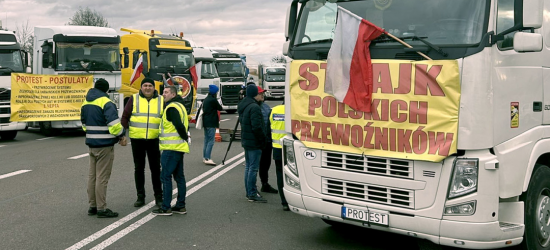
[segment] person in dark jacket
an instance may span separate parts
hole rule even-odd
[[[87,193],[88,193],[89,205],[88,215],[97,215],[98,218],[104,218],[117,217],[118,213],[114,212],[106,207],[106,199],[107,185],[111,174],[114,157],[114,144],[120,141],[124,140],[124,130],[119,119],[116,106],[108,97],[106,93],[109,89],[109,83],[103,79],[98,79],[93,88],[89,90],[86,96],[86,100],[81,107],[81,117],[82,127],[86,134],[86,144],[89,148],[90,163]]]
[[[133,205],[136,207],[142,207],[145,203],[146,192],[145,189],[145,176],[146,156],[148,159],[149,166],[156,205],[160,206],[162,202],[162,186],[160,178],[161,167],[160,162],[159,137],[159,129],[164,107],[164,103],[163,96],[158,94],[157,90],[155,90],[154,80],[150,78],[144,78],[141,83],[141,87],[139,93],[132,95],[125,106],[121,121],[124,128],[129,129],[129,136],[131,140],[132,153],[134,162],[134,175],[137,199]]]
[[[246,97],[238,104],[238,110],[241,127],[241,144],[245,152],[245,183],[246,195],[249,202],[257,202],[264,203],[268,201],[259,195],[256,185],[257,176],[262,150],[266,143],[266,125],[265,125],[260,107],[258,103],[261,97],[256,86],[257,85],[248,85],[246,91]]]
[[[188,134],[188,118],[183,98],[177,94],[177,88],[174,86],[170,86],[164,89],[163,95],[166,102],[166,109],[163,113],[160,137],[160,149],[162,150],[161,161],[162,169],[161,174],[161,178],[163,185],[163,203],[158,209],[151,211],[155,215],[172,215],[172,213],[186,214],[185,202],[186,194],[186,183],[184,173],[184,154],[189,153]],[[177,184],[178,192],[177,201],[174,207],[170,207],[172,192],[172,176],[173,176]]]
[[[210,165],[217,165],[211,158],[211,154],[214,143],[216,129],[219,128],[219,120],[218,111],[224,110],[215,97],[218,92],[219,88],[215,85],[209,85],[209,92],[208,96],[204,100],[202,106],[203,117],[202,115],[203,122],[204,134],[203,159],[203,163]]]
[[[261,192],[272,193],[277,194],[278,190],[272,187],[268,182],[269,178],[268,173],[271,165],[272,147],[271,130],[269,121],[269,117],[271,113],[271,107],[265,103],[265,98],[264,94],[265,90],[258,86],[258,92],[260,96],[259,104],[260,106],[264,122],[266,126],[266,142],[265,146],[262,150],[259,169],[259,175],[262,186],[261,187]]]

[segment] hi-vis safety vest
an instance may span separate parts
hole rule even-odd
[[[158,138],[160,125],[164,107],[164,101],[163,96],[159,95],[157,98],[153,98],[148,101],[146,98],[142,97],[138,94],[134,94],[133,97],[133,105],[132,114],[130,118],[129,131],[129,137],[135,139],[154,139]]]
[[[179,112],[180,118],[186,129],[187,132],[188,128],[188,124],[187,113],[185,107],[180,103],[176,102],[172,102],[167,106],[165,111],[163,115],[162,114],[161,129],[159,139],[159,150],[168,150],[189,153],[189,147],[188,143],[181,138],[177,132],[176,128],[173,123],[167,120],[167,114],[166,110],[173,107]]]
[[[112,105],[106,114],[101,115],[100,117],[106,117],[106,119],[87,119],[85,124],[82,124],[82,128],[86,133],[86,144],[92,146],[103,146],[112,145],[118,141],[117,137],[123,134],[123,128],[119,118],[116,113],[116,108],[113,103]],[[104,113],[107,104],[112,103],[108,97],[101,97],[91,101],[85,101],[82,105],[83,109],[87,106],[96,106],[101,109],[101,112]],[[96,117],[98,116],[90,116],[92,117]]]
[[[280,142],[280,139],[284,137],[286,133],[285,134],[284,128],[285,130],[285,109],[284,105],[278,105],[273,108],[270,117],[269,117],[271,125],[272,137],[272,144],[273,148],[282,148],[282,146]]]

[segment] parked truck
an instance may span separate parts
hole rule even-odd
[[[292,211],[302,215],[319,218],[332,225],[352,225],[405,235],[442,245],[470,249],[489,249],[521,245],[522,249],[550,249],[550,47],[550,21],[545,14],[550,12],[550,0],[492,0],[428,1],[406,0],[381,1],[293,0],[287,12],[286,39],[282,53],[293,59],[287,66],[285,97],[285,131],[289,134],[282,140],[284,156],[284,193]],[[370,72],[362,78],[371,76],[372,96],[370,110],[359,111],[336,99],[340,93],[325,93],[326,87],[349,88],[338,84],[354,82],[343,75],[357,77],[362,72]],[[364,241],[384,241],[388,238],[370,238],[366,233]],[[335,74],[330,70],[347,66],[348,70]],[[379,32],[380,37],[368,38],[370,32]],[[389,36],[400,38],[407,46]],[[348,40],[336,39],[345,34]],[[348,88],[343,94],[353,95]]]
[[[28,56],[27,52],[23,51],[20,46],[13,31],[3,30],[1,20],[0,22],[0,138],[4,140],[11,140],[15,138],[18,132],[18,131],[26,129],[26,123],[22,122],[11,122],[10,119],[11,110],[10,106],[11,92],[11,73],[24,73],[31,70],[27,70],[28,64]]]
[[[119,50],[120,38],[114,29],[102,27],[82,26],[72,26],[37,26],[34,28],[33,59],[32,74],[59,75],[92,74],[94,78],[94,82],[98,79],[103,78],[109,82],[109,97],[119,109],[119,116],[123,110],[121,94],[117,92],[121,86],[121,67]],[[29,127],[39,128],[42,133],[48,136],[58,133],[64,129],[80,129],[82,125],[80,120],[72,120],[68,121],[52,121],[28,122]]]
[[[237,112],[237,105],[239,101],[239,93],[245,84],[246,80],[246,66],[244,61],[239,54],[230,51],[224,48],[209,48],[212,52],[213,56],[216,60],[216,66],[220,80],[220,89],[221,105],[226,112],[231,114]]]
[[[128,28],[121,28],[122,31],[130,33],[121,36],[120,52],[123,56],[128,58],[131,65],[122,69],[122,86],[121,91],[124,95],[124,104],[130,96],[138,92],[141,87],[141,80],[146,76],[155,81],[155,88],[161,95],[164,88],[164,84],[163,75],[169,84],[174,86],[173,79],[180,88],[181,94],[185,102],[185,106],[190,117],[194,115],[196,111],[196,91],[193,85],[190,68],[195,65],[195,60],[193,54],[193,49],[189,41],[183,39],[183,32],[179,36],[164,34],[160,31],[152,30],[148,31]],[[131,78],[139,61],[140,57],[142,58],[142,65],[143,71],[132,84]],[[169,73],[173,78],[168,77]]]
[[[212,56],[212,52],[208,49],[197,47],[195,47],[193,53],[196,63],[202,62],[200,73],[201,74],[197,89],[197,100],[201,101],[205,99],[209,92],[209,85],[213,85],[220,86],[220,78],[218,75],[217,71],[214,57]],[[220,95],[218,91],[217,97],[219,100]]]
[[[266,90],[265,95],[266,98],[284,98],[285,83],[285,79],[286,69],[284,65],[274,65],[270,66],[258,65],[258,72],[259,84],[262,88]]]

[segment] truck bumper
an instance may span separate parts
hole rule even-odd
[[[277,91],[270,90],[266,91],[266,97],[277,98],[284,98],[284,88],[283,90]]]
[[[82,127],[82,122],[78,120],[74,120],[76,121],[53,121],[51,122],[52,128],[61,129],[81,129]]]
[[[11,123],[1,124],[0,125],[0,131],[17,131],[24,130],[27,128],[27,124],[24,122],[9,122]]]

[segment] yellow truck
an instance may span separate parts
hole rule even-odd
[[[139,91],[142,79],[146,76],[155,80],[155,87],[160,94],[164,88],[164,82],[163,77],[167,77],[167,83],[171,85],[173,81],[177,82],[182,96],[185,101],[185,106],[191,118],[195,112],[196,92],[191,74],[190,68],[195,65],[195,60],[193,56],[193,50],[189,42],[183,38],[183,32],[179,36],[163,34],[159,31],[153,30],[142,30],[127,28],[121,28],[121,31],[130,33],[121,36],[120,51],[125,61],[128,60],[122,70],[122,86],[119,92],[124,94],[124,103],[126,103],[129,97]],[[142,73],[131,83],[131,79],[136,67],[140,67],[139,60],[142,56]],[[169,72],[172,77],[168,77]]]

